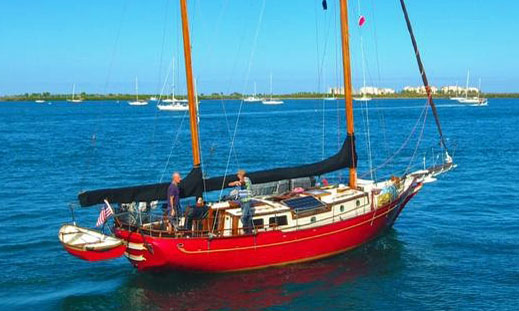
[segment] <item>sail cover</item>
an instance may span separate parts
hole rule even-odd
[[[353,168],[357,166],[357,155],[355,151],[355,141],[354,136],[348,136],[345,140],[339,152],[329,158],[319,162],[292,167],[272,169],[248,173],[247,175],[251,180],[253,184],[257,184],[303,177],[318,176],[341,169],[348,168]],[[149,202],[157,200],[166,200],[167,196],[167,189],[171,183],[159,183],[157,184],[152,184],[120,188],[106,189],[82,192],[78,196],[81,206],[85,207],[102,203],[106,199],[110,202],[120,203],[141,202]],[[202,196],[203,192],[218,190],[228,187],[228,183],[238,179],[235,175],[222,176],[207,179],[203,179],[202,171],[200,167],[192,169],[190,173],[183,179],[179,186],[181,198]]]

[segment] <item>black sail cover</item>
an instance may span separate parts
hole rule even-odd
[[[247,174],[253,184],[258,184],[302,177],[318,176],[341,169],[348,168],[352,168],[357,166],[357,155],[355,151],[355,141],[354,136],[348,136],[345,140],[339,152],[327,159],[315,163],[285,168],[278,168],[248,173]],[[167,190],[170,183],[163,183],[88,191],[80,193],[78,197],[81,206],[85,207],[100,204],[106,199],[110,202],[122,203],[139,202],[149,202],[157,200],[166,200],[167,196]],[[188,175],[182,180],[179,186],[181,198],[202,196],[203,192],[218,190],[228,187],[228,183],[238,179],[235,175],[222,176],[206,179],[202,179],[202,169],[200,167],[192,169]]]

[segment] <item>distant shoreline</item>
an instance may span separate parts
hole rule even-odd
[[[39,94],[29,94],[6,96],[0,96],[0,101],[5,102],[23,102],[40,100],[49,101],[65,101],[69,100],[73,97],[68,94],[54,94],[44,93],[43,95]],[[75,96],[85,101],[128,101],[135,100],[135,95],[129,94],[111,94],[107,95],[97,94],[87,94],[83,93]],[[310,93],[295,93],[293,94],[284,94],[272,95],[272,97],[283,99],[321,99],[330,97],[330,94]],[[239,100],[249,96],[236,93],[226,95],[224,94],[199,95],[199,100]],[[425,99],[427,96],[414,94],[400,94],[379,96],[373,95],[367,95],[374,99]],[[487,93],[481,95],[481,97],[490,98],[519,98],[519,93]],[[147,94],[139,96],[141,100],[149,100],[153,97],[159,98],[159,95]],[[439,99],[448,99],[454,95],[437,94],[432,97]],[[261,98],[269,98],[271,95],[260,94],[256,95]],[[185,96],[178,96],[177,99],[185,99]],[[339,95],[338,100],[344,97]],[[166,97],[161,97],[161,99],[166,99]]]

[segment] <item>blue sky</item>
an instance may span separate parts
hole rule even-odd
[[[44,91],[68,94],[75,82],[79,91],[102,93],[133,92],[135,76],[139,77],[141,93],[159,92],[165,83],[170,90],[171,74],[170,64],[173,57],[180,65],[175,72],[178,93],[183,93],[185,88],[181,42],[179,28],[179,0],[109,0],[74,0],[18,0],[0,2],[0,95]],[[274,92],[317,91],[342,82],[340,78],[340,53],[335,38],[339,31],[335,16],[336,0],[328,0],[329,9],[325,13],[320,6],[321,0],[266,0],[263,9],[263,0],[189,0],[192,35],[194,68],[199,92],[252,92],[254,81],[259,92],[269,92],[269,74],[273,74]],[[465,85],[467,69],[471,70],[471,84],[476,86],[481,77],[483,91],[502,92],[519,92],[518,23],[519,1],[459,0],[407,0],[408,8],[431,84],[436,85]],[[355,24],[359,14],[358,1],[350,1],[351,45],[354,87],[362,86],[362,70],[360,39],[362,33],[365,56],[367,84],[382,87],[400,88],[407,85],[420,85],[420,79],[398,0],[360,0],[361,13],[368,19],[362,30]]]

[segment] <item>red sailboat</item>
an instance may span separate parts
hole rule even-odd
[[[428,101],[433,111],[440,135],[440,141],[445,150],[445,160],[442,164],[378,182],[357,178],[357,157],[355,149],[347,8],[347,0],[339,0],[340,8],[347,129],[347,136],[339,153],[321,162],[294,167],[271,169],[247,174],[254,186],[251,204],[254,210],[252,232],[245,230],[241,222],[242,210],[239,204],[231,200],[223,200],[208,203],[207,217],[193,221],[191,226],[187,228],[187,217],[180,216],[173,230],[167,230],[164,218],[145,211],[166,199],[168,183],[89,191],[79,194],[79,200],[82,207],[100,204],[105,200],[119,205],[114,216],[113,234],[126,246],[124,254],[138,270],[153,270],[168,269],[213,272],[224,272],[257,269],[319,259],[348,251],[373,239],[393,225],[407,203],[418,193],[425,183],[433,181],[435,177],[456,167],[448,154],[438,118],[403,1],[401,1],[425,86],[428,92]],[[192,144],[193,169],[180,184],[180,197],[203,197],[206,192],[220,189],[236,179],[233,175],[205,179],[202,173],[198,132],[198,117],[192,70],[188,18],[186,0],[180,0]],[[345,168],[349,168],[349,184],[317,186],[314,177]]]

